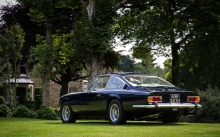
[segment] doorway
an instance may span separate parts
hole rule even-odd
[[[17,104],[19,105],[23,104],[24,105],[26,101],[26,88],[24,87],[18,87],[16,88],[16,92]]]

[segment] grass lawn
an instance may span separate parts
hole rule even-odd
[[[158,122],[136,122],[128,121],[126,125],[111,125],[108,121],[80,120],[76,121],[76,123],[70,124],[64,124],[59,120],[41,120],[21,118],[0,118],[0,137],[37,137],[35,136],[42,137],[112,137],[110,136],[119,137],[220,137],[220,124],[215,124],[193,123],[183,123],[169,124],[165,124]]]

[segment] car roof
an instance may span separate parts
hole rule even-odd
[[[158,75],[148,74],[141,73],[131,72],[112,72],[114,73],[102,74],[105,75],[119,75],[123,76],[130,75],[139,75],[152,76],[156,76]]]

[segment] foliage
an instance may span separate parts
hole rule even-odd
[[[116,12],[114,8],[112,8],[113,3],[110,1],[100,1],[96,3],[96,7],[95,11],[96,13],[92,23],[88,20],[88,16],[84,11],[80,19],[76,22],[75,26],[75,30],[73,32],[73,38],[72,42],[76,49],[83,49],[81,50],[77,50],[78,52],[83,53],[85,53],[82,55],[90,55],[91,53],[95,53],[99,54],[100,53],[104,53],[109,49],[111,40],[113,40],[113,33],[111,29],[111,27],[113,23],[113,19],[116,15]]]
[[[61,85],[61,89],[60,94],[61,96],[65,94],[67,94],[68,89],[67,91],[69,81],[73,81],[77,80],[81,78],[80,72],[84,67],[84,63],[83,58],[80,57],[82,56],[77,56],[76,53],[77,52],[73,47],[71,44],[70,40],[72,36],[71,34],[54,34],[53,37],[53,50],[52,54],[51,63],[53,67],[53,71],[51,73],[51,80],[60,85]],[[46,51],[47,53],[47,48],[45,45],[45,41],[41,36],[37,36],[39,44],[37,47],[32,49],[34,54],[33,55],[34,61],[39,63],[35,65],[33,75],[34,77],[43,78],[44,75],[46,70],[45,69],[45,61],[47,60]]]
[[[179,10],[180,7],[185,7],[186,3],[182,2],[172,1],[166,1],[160,0],[155,2],[144,2],[140,4],[135,5],[134,3],[130,6],[130,10],[124,9],[122,12],[122,17],[119,19],[118,24],[123,27],[125,26],[127,31],[120,32],[124,39],[130,41],[131,38],[135,42],[137,47],[144,47],[149,50],[158,54],[163,54],[165,55],[170,53],[165,51],[170,48],[172,52],[171,51],[172,61],[172,82],[174,85],[178,85],[178,74],[179,70],[178,65],[179,67],[178,60],[178,52],[181,47],[186,43],[188,39],[186,39],[188,31],[190,24],[187,19],[186,20],[187,15],[181,13],[186,11],[185,9]],[[132,8],[133,6],[137,6],[136,8]],[[129,22],[125,25],[124,24],[125,22]],[[129,27],[127,30],[127,26]]]
[[[43,106],[41,106],[40,109],[39,109],[36,111],[37,117],[35,118],[39,119],[54,120],[58,119],[57,118],[57,116],[53,108],[52,110],[51,107],[47,108]]]
[[[30,110],[24,105],[19,105],[12,114],[12,117],[25,118],[36,118],[36,113],[35,112]]]
[[[22,29],[18,23],[14,23],[13,25],[9,26],[3,30],[3,33],[1,33],[0,38],[0,52],[2,56],[1,56],[3,59],[5,64],[7,64],[9,61],[13,66],[12,65],[13,72],[13,76],[17,76],[16,72],[19,73],[19,70],[18,72],[20,65],[19,67],[16,65],[20,64],[20,62],[22,58],[21,49],[23,45],[24,41],[24,33]],[[4,75],[3,76],[4,78]]]
[[[46,70],[46,66],[45,62],[47,59],[47,53],[49,49],[48,45],[47,47],[45,41],[43,37],[39,35],[36,36],[36,41],[38,44],[35,49],[33,46],[31,49],[31,51],[33,54],[30,56],[35,59],[29,60],[32,62],[36,62],[36,64],[34,68],[34,77],[43,78],[45,74]]]
[[[164,61],[164,66],[166,70],[165,78],[167,81],[172,82],[172,59],[168,59]]]
[[[206,1],[205,0],[197,1],[166,1],[162,0],[156,1],[150,1],[144,0],[141,2],[131,3],[134,2],[129,0],[130,4],[120,11],[122,16],[118,20],[117,25],[116,23],[115,28],[125,42],[135,42],[136,46],[140,47],[144,46],[153,52],[160,53],[167,55],[172,54],[172,59],[171,70],[169,70],[171,80],[176,85],[182,86],[193,89],[193,86],[185,85],[188,80],[184,80],[182,76],[186,74],[191,77],[191,82],[195,81],[194,87],[199,88],[205,83],[212,85],[214,87],[220,85],[219,76],[219,56],[219,39],[220,33],[219,20],[218,16],[220,15],[219,11],[215,10],[215,9],[219,8],[219,1],[210,0]],[[187,60],[186,64],[181,64],[178,53],[182,52],[182,51],[186,53],[185,60]],[[170,46],[171,51],[166,51],[168,46]],[[179,78],[179,73],[184,73]]]
[[[195,116],[196,120],[196,121],[204,123],[204,122],[209,123],[219,123],[220,121],[220,90],[217,88],[213,88],[209,87],[207,90],[203,91],[198,91],[199,95],[200,95],[202,108],[198,110]]]
[[[15,23],[10,26],[6,27],[0,35],[0,54],[2,58],[5,68],[3,71],[3,79],[9,81],[10,78],[13,77],[16,79],[16,78],[20,73],[20,66],[21,60],[23,55],[21,53],[21,49],[23,45],[24,41],[24,32],[23,30],[18,23]],[[13,105],[16,105],[11,103],[15,101],[12,95],[13,95],[14,92],[10,86],[11,86],[8,82],[7,84],[11,98],[10,101],[11,106],[12,108],[16,107]],[[16,86],[16,82],[15,80],[15,84]]]
[[[114,69],[117,69],[118,65],[121,55],[117,52],[109,50],[110,51],[108,51],[104,54],[104,58],[103,58],[105,63],[104,66],[107,70],[108,71],[114,71]]]
[[[59,108],[56,108],[49,106],[49,110],[53,112],[55,114],[56,114],[57,117],[59,117],[60,113]]]
[[[5,98],[2,96],[0,96],[0,105],[3,104],[7,103],[5,102]]]
[[[16,105],[25,105],[27,100],[26,96],[22,94],[20,94],[18,98],[18,104]]]
[[[119,62],[118,70],[120,71],[127,72],[133,72],[134,70],[134,59],[133,61],[129,55],[126,56],[122,57],[120,61]]]
[[[153,74],[159,76],[163,78],[165,78],[165,70],[161,68],[154,63],[155,59],[149,49],[144,46],[135,46],[131,49],[133,49],[133,54],[132,54],[134,58],[140,59],[142,61],[139,63],[135,63],[134,68],[134,72],[136,72],[148,74]]]
[[[194,33],[194,39],[190,42],[189,42],[185,48],[186,54],[188,57],[191,68],[193,73],[196,77],[196,81],[200,82],[203,84],[210,85],[213,87],[218,87],[219,89],[220,82],[219,78],[220,74],[218,70],[220,65],[219,64],[219,56],[220,50],[219,45],[220,41],[219,39],[220,35],[220,31],[219,18],[216,17],[220,15],[220,12],[215,10],[216,9],[220,7],[219,2],[219,1],[210,0],[206,1],[202,0],[202,1],[191,3],[192,16],[196,17],[194,18],[193,22],[195,22],[193,27]]]
[[[0,117],[7,117],[9,114],[9,107],[8,106],[4,104],[0,104]]]
[[[202,108],[198,109],[194,115],[190,117],[183,117],[179,120],[182,122],[192,122],[209,123],[220,123],[220,107],[219,109],[220,101],[220,90],[217,88],[213,88],[209,87],[207,90],[201,91],[203,90],[198,90],[198,94],[199,94],[201,99],[200,103],[202,106]]]
[[[27,100],[25,106],[29,109],[33,111],[35,110],[35,105],[34,107],[35,101]]]
[[[87,70],[89,84],[98,74],[101,74],[104,66],[105,65],[104,54],[108,52],[108,51],[112,51],[114,39],[112,28],[114,22],[114,18],[117,16],[115,6],[115,1],[107,1],[107,0],[92,2],[94,1],[87,1],[81,0],[82,3],[84,7],[82,11],[81,17],[75,22],[74,27],[72,43],[73,46],[76,51],[75,53],[80,57],[84,59],[85,63],[86,70]]]

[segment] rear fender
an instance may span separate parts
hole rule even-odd
[[[121,102],[122,104],[120,96],[117,94],[111,94],[109,99],[107,103],[106,110],[107,111],[108,111],[108,107],[110,103],[113,99],[115,99],[119,100],[120,104]]]

